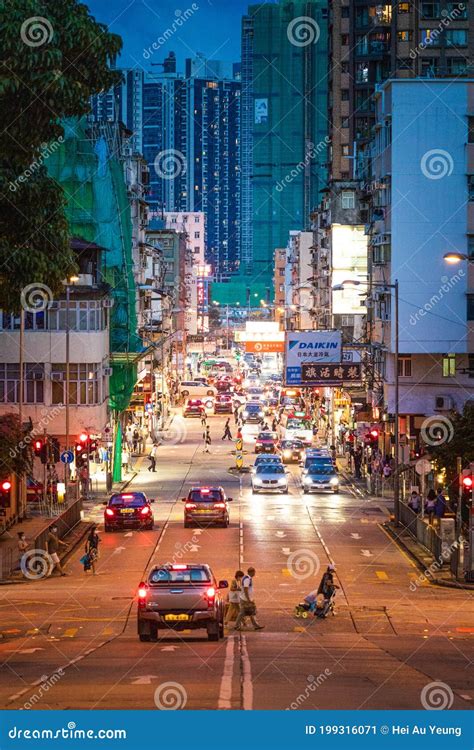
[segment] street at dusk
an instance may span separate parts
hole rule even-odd
[[[0,518],[0,744],[8,750],[37,742],[88,745],[95,740],[141,750],[145,744],[237,747],[285,749],[316,742],[350,750],[430,744],[430,750],[470,747],[474,688],[474,17],[471,3],[352,0],[207,0],[178,5],[172,0],[7,0],[0,11]]]

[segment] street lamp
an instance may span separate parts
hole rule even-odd
[[[451,264],[456,264],[463,261],[474,262],[474,256],[470,256],[464,253],[454,252],[449,252],[443,255],[443,259],[447,262]]]
[[[382,282],[372,282],[371,286],[386,289],[393,289],[395,298],[395,402],[395,460],[394,483],[394,507],[395,523],[398,527],[400,519],[399,474],[399,388],[399,284],[398,279],[396,279],[393,284]],[[348,286],[368,286],[368,281],[352,280],[346,280],[333,286],[333,291],[339,291]]]

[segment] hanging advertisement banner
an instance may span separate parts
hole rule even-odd
[[[284,341],[245,341],[245,351],[248,353],[284,353]]]
[[[285,344],[285,381],[287,385],[304,385],[302,377],[302,364],[312,365],[319,364],[340,363],[342,359],[342,333],[339,329],[335,331],[307,331],[287,332]]]
[[[343,363],[315,365],[316,364],[303,363],[301,367],[302,371],[302,385],[309,385],[326,386],[331,385],[338,386],[345,385],[345,386],[361,382],[362,378],[361,363],[349,364],[341,364]]]

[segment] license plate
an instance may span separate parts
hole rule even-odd
[[[197,509],[195,512],[199,514],[205,514],[211,513],[215,512],[211,509]]]
[[[134,513],[134,509],[132,508],[127,508],[125,509],[121,509],[121,514],[132,514]]]
[[[165,621],[188,621],[191,619],[189,614],[169,614],[164,617]]]

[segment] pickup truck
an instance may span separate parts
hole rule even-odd
[[[209,641],[217,641],[224,636],[224,600],[221,591],[228,588],[228,582],[224,580],[218,582],[208,565],[179,563],[156,566],[152,568],[146,581],[141,582],[138,589],[137,626],[140,641],[157,640],[158,629],[170,629],[178,631],[196,629],[206,629]]]

